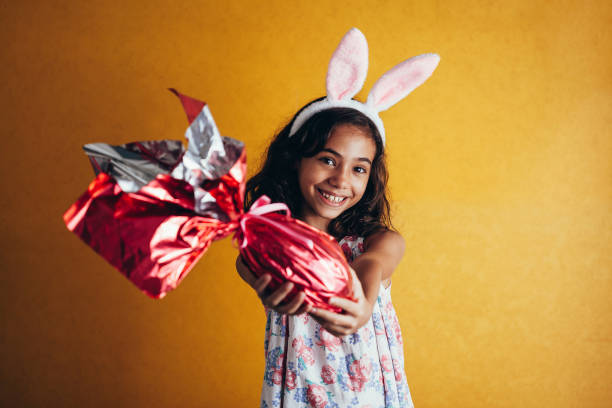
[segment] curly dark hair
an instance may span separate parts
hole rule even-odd
[[[322,151],[335,126],[349,124],[367,131],[375,142],[376,152],[371,168],[367,186],[363,196],[358,203],[345,211],[330,222],[327,232],[339,239],[345,236],[367,236],[378,231],[393,229],[390,217],[390,206],[387,197],[388,172],[386,166],[384,148],[380,134],[374,123],[362,113],[352,108],[332,108],[317,113],[307,120],[293,136],[289,137],[291,126],[298,114],[312,103],[322,99],[321,97],[304,106],[282,130],[275,135],[265,154],[265,160],[259,172],[247,181],[246,188],[245,209],[249,208],[256,199],[265,194],[274,202],[284,202],[294,215],[299,215],[303,204],[303,199],[300,191],[297,172],[297,165],[303,157],[312,157]]]

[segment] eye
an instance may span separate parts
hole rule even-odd
[[[324,156],[326,157],[321,157],[319,160],[323,163],[329,166],[333,166],[336,164],[335,162],[332,158],[328,157]]]
[[[353,169],[358,173],[365,174],[367,173],[367,169],[364,167],[358,166]]]

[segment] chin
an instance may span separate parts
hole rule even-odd
[[[318,213],[319,211],[320,216],[330,220],[330,221],[340,216],[344,211],[348,210],[351,206],[345,206],[333,208],[328,208],[330,207],[323,206],[321,209],[320,207]]]

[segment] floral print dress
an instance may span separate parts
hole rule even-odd
[[[363,408],[385,408],[414,407],[404,372],[403,343],[397,317],[391,301],[390,289],[381,285],[378,298],[369,321],[354,334],[338,338],[329,333],[307,314],[292,316],[282,315],[272,310],[267,310],[267,322],[265,336],[265,356],[266,364],[261,397],[261,408],[295,407],[336,408],[354,407]],[[347,237],[339,242],[350,262],[363,252],[363,238]]]

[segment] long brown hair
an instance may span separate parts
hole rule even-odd
[[[245,208],[249,208],[256,199],[265,194],[274,202],[284,202],[295,216],[299,214],[304,202],[298,183],[297,166],[302,158],[314,156],[323,149],[335,126],[343,124],[350,124],[368,131],[376,145],[376,152],[371,168],[367,186],[363,196],[359,202],[331,221],[328,227],[328,232],[338,239],[352,235],[366,237],[375,232],[392,228],[387,188],[388,175],[381,136],[373,122],[366,116],[357,110],[349,108],[332,108],[317,113],[307,120],[295,134],[289,137],[289,132],[295,117],[274,137],[265,154],[265,160],[259,172],[246,183],[246,191]]]

